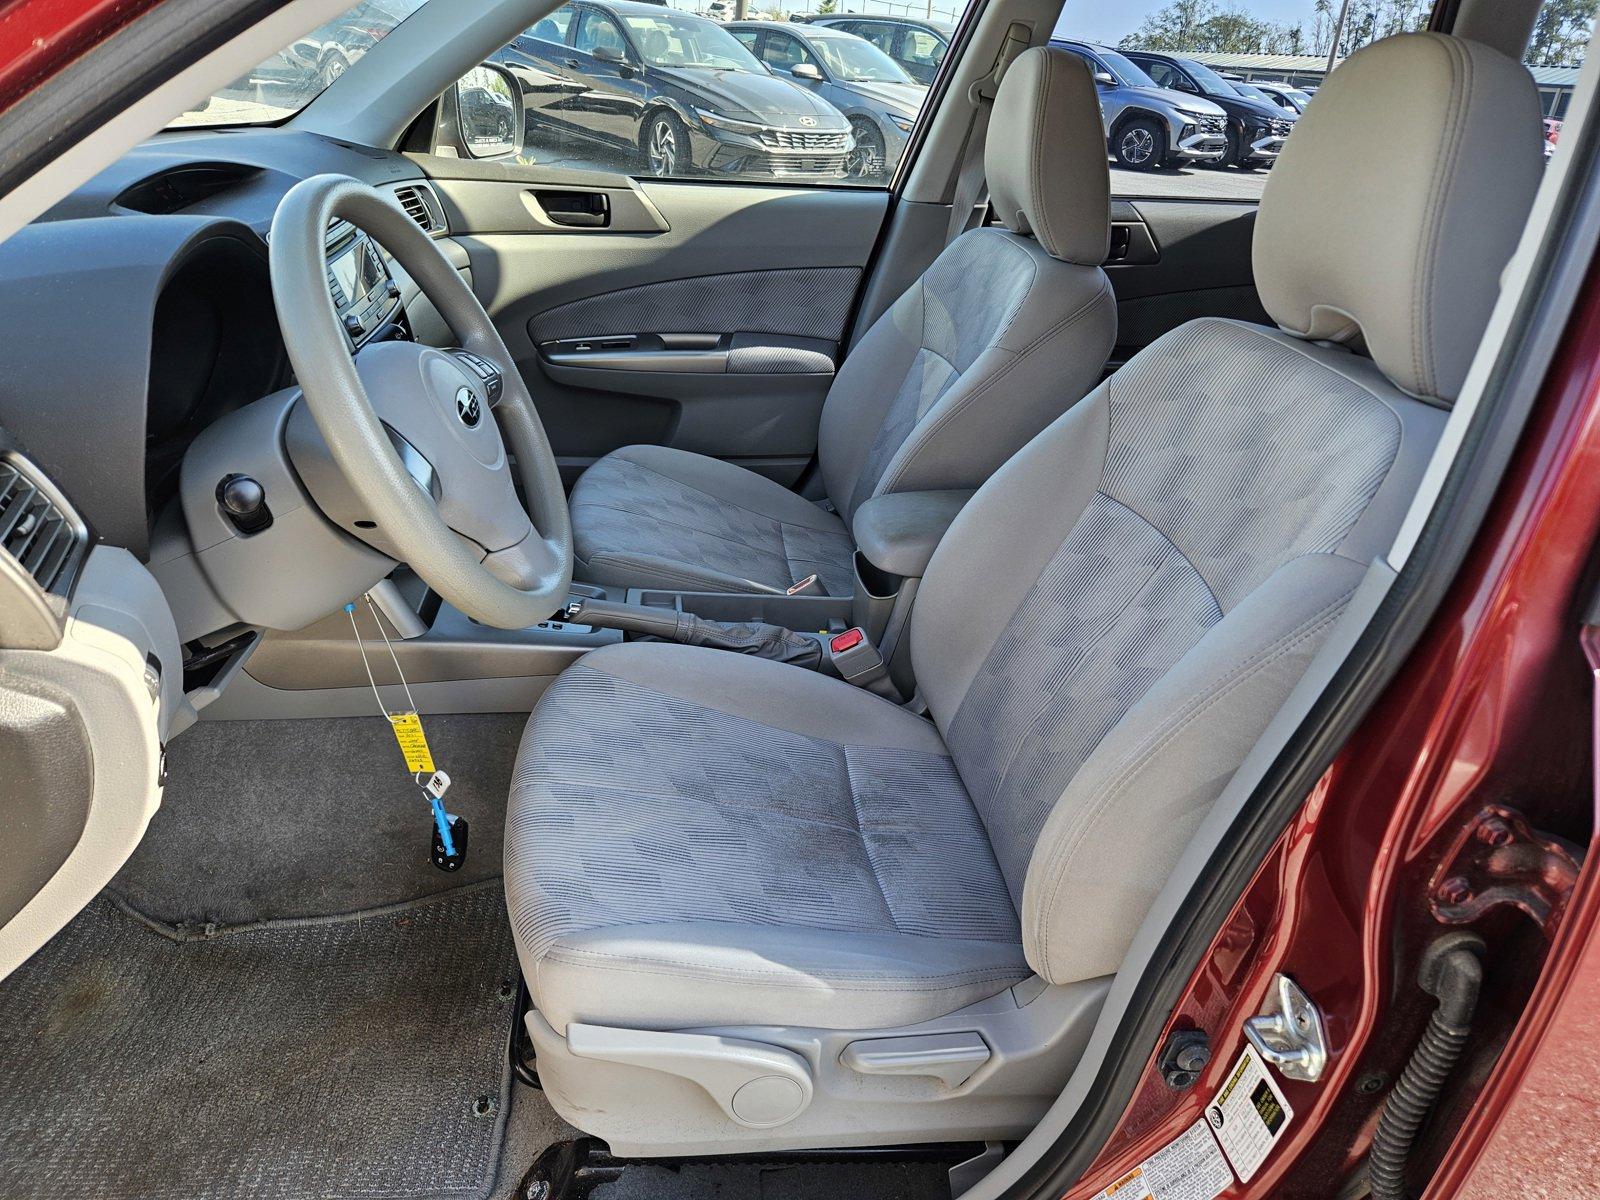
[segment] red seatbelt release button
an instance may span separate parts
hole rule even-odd
[[[861,644],[865,639],[864,629],[858,627],[854,627],[841,633],[831,636],[829,643],[831,651],[837,655],[850,650]]]

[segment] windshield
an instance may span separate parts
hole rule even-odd
[[[1096,52],[1124,86],[1156,88],[1158,85],[1136,64],[1131,60],[1114,51],[1102,49]]]
[[[847,82],[913,83],[911,77],[875,45],[853,35],[835,36],[822,36],[814,32],[808,40],[834,78]]]
[[[660,15],[628,15],[622,19],[646,64],[661,67],[693,67],[732,71],[762,73],[763,69],[754,57],[731,35],[712,21],[688,15],[682,15],[663,10]]]
[[[1209,95],[1232,96],[1239,95],[1230,83],[1208,67],[1192,59],[1178,59],[1181,65],[1204,92]]]
[[[287,119],[308,104],[368,50],[419,8],[426,0],[364,0],[344,14],[300,38],[218,92],[170,122],[168,128],[229,126],[274,123]]]

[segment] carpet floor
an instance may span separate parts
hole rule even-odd
[[[153,924],[103,895],[0,987],[0,1194],[10,1199],[71,1196],[81,1200],[437,1200],[487,1197],[494,1187],[510,1087],[508,1044],[516,998],[516,964],[499,885],[490,883],[387,909],[336,919],[283,922],[190,939]]]
[[[468,862],[455,873],[440,872],[428,861],[433,827],[427,802],[406,771],[392,732],[382,717],[201,723],[174,740],[168,748],[168,782],[162,802],[142,842],[110,886],[139,912],[175,925],[238,925],[257,921],[356,912],[436,893],[500,875],[506,800],[526,714],[428,716],[425,728],[436,764],[453,778],[445,802],[450,812],[467,818],[470,828]]]

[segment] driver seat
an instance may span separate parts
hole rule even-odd
[[[918,281],[868,330],[840,368],[823,406],[817,453],[831,508],[813,503],[764,475],[718,459],[658,445],[626,446],[594,462],[572,489],[571,506],[577,578],[595,584],[724,592],[781,592],[813,573],[831,596],[852,593],[854,543],[846,524],[860,504],[877,493],[935,489],[972,489],[1098,381],[1115,339],[1116,303],[1101,265],[1109,246],[1109,179],[1097,89],[1084,62],[1062,50],[1023,54],[1007,71],[994,104],[993,125],[1010,133],[987,141],[985,165],[995,210],[1006,227],[968,230],[949,244]],[[729,370],[764,371],[760,348],[734,349]]]
[[[912,619],[912,657],[931,721],[844,682],[764,660],[676,644],[623,643],[587,655],[556,680],[531,717],[515,773],[505,845],[508,907],[533,1006],[527,1018],[547,1096],[563,1117],[629,1156],[1023,1137],[1059,1094],[1140,923],[1210,808],[1318,651],[1374,558],[1386,552],[1459,392],[1541,173],[1535,87],[1521,65],[1484,46],[1432,33],[1392,37],[1349,58],[1315,100],[1267,183],[1254,238],[1259,291],[1278,328],[1202,318],[1163,336],[1037,437],[980,490],[951,527],[929,566]]]

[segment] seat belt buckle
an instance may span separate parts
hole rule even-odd
[[[830,636],[826,640],[829,661],[835,673],[849,684],[883,694],[878,685],[887,684],[888,670],[876,646],[867,638],[864,630],[858,626]]]
[[[827,594],[820,581],[819,575],[814,573],[805,577],[786,589],[786,596],[823,596]]]

